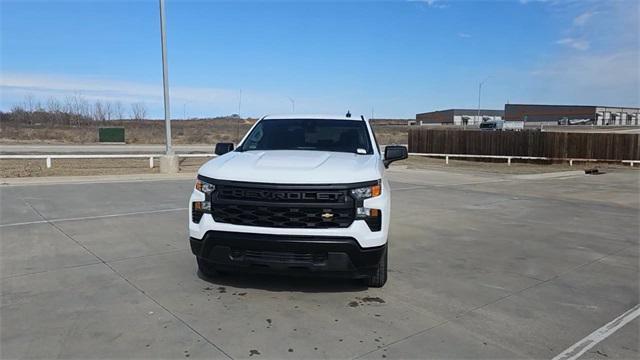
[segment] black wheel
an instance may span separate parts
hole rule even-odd
[[[388,254],[387,256],[388,251],[386,248],[381,259],[375,271],[367,280],[367,285],[370,287],[375,287],[379,288],[384,286],[387,280],[387,274]]]
[[[215,269],[210,263],[203,259],[199,258],[197,258],[198,269],[201,274],[209,278],[214,277],[218,274],[217,273]]]

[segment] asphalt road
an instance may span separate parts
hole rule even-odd
[[[389,174],[394,188],[390,246],[390,280],[383,289],[368,289],[350,281],[340,280],[234,275],[207,281],[197,276],[195,261],[188,248],[186,202],[194,182],[190,179],[101,183],[0,186],[1,358],[404,358],[552,358],[638,304],[639,262],[639,172],[628,170],[598,176],[570,175],[493,176],[443,172],[395,170]],[[639,322],[636,318],[586,352],[583,359],[638,358]]]

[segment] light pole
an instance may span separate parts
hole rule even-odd
[[[186,105],[191,102],[188,101],[183,103],[183,120],[184,120],[188,119],[186,117]]]
[[[293,98],[289,97],[288,98],[290,101],[292,105],[292,113],[295,113],[295,100]]]
[[[241,88],[239,92],[238,111],[238,117],[236,120],[236,145],[240,144],[239,143],[240,122],[241,118],[241,114],[242,94],[242,90]]]
[[[166,36],[165,13],[165,7],[164,0],[159,0],[160,14],[161,38],[162,58],[163,80],[164,107],[166,138],[166,155],[173,155],[173,151],[171,141],[170,107],[169,102],[168,68],[166,48]]]
[[[490,78],[490,77],[491,76],[487,77],[479,83],[478,94],[478,103],[477,114],[477,118],[482,124],[482,120],[480,116],[481,108],[481,92],[483,84]]]

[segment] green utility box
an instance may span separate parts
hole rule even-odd
[[[125,131],[124,127],[110,127],[108,128],[98,128],[98,138],[99,142],[120,143],[125,143]]]

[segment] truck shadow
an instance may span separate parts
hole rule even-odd
[[[299,292],[312,293],[335,292],[363,292],[368,290],[366,284],[360,280],[343,278],[290,276],[274,274],[261,274],[241,272],[234,272],[217,275],[213,277],[208,277],[197,270],[197,276],[201,279],[213,285],[219,286],[227,286],[239,289],[257,289],[278,292]]]

